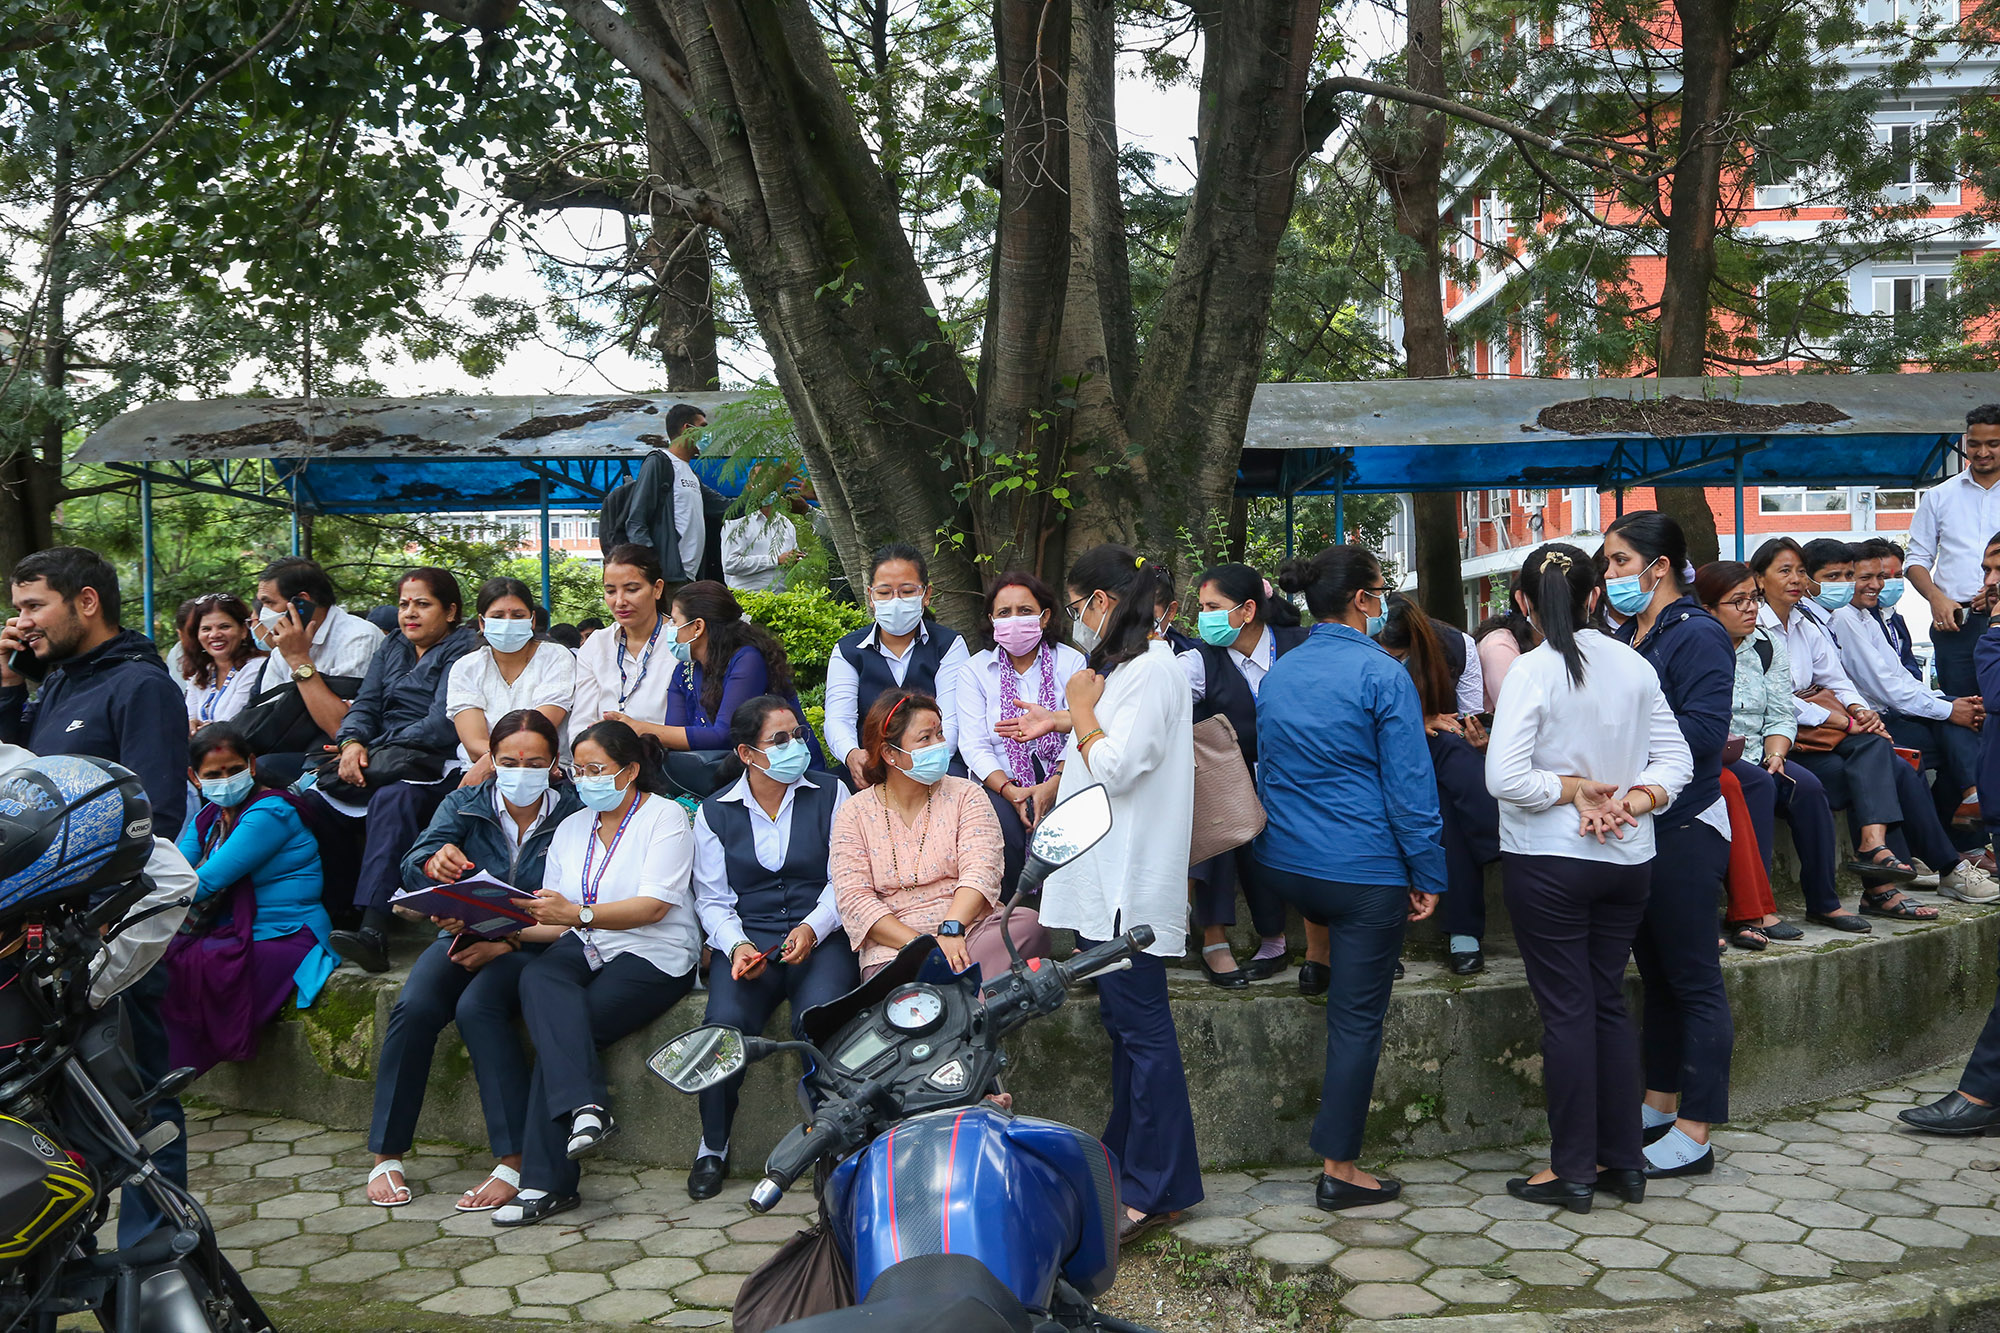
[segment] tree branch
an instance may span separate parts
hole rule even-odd
[[[600,0],[555,0],[556,5],[645,86],[661,96],[705,146],[712,146],[707,127],[696,106],[693,88],[687,69],[651,43],[629,21]]]
[[[503,174],[500,187],[505,196],[521,204],[528,213],[578,208],[607,210],[636,216],[647,212],[641,198],[647,191],[647,181],[633,178],[587,178],[560,168]]]
[[[402,0],[406,7],[488,33],[499,31],[509,23],[519,8],[519,0]]]

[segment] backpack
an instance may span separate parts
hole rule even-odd
[[[1774,651],[1767,632],[1759,627],[1752,642],[1753,650],[1759,658],[1763,671],[1767,673],[1771,670],[1774,658]]]
[[[622,542],[636,484],[636,476],[612,487],[605,494],[600,508],[598,528],[601,554],[608,558],[613,547]]]

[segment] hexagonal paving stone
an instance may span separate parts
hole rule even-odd
[[[1730,1164],[1755,1176],[1776,1175],[1780,1176],[1803,1175],[1810,1171],[1813,1164],[1785,1154],[1773,1152],[1732,1152],[1729,1157]]]
[[[189,1152],[210,1153],[239,1145],[248,1141],[248,1133],[225,1131],[207,1131],[193,1134],[185,1141]]]
[[[1265,1233],[1241,1218],[1203,1216],[1180,1224],[1172,1228],[1172,1234],[1189,1244],[1201,1248],[1224,1248],[1245,1246]]]
[[[669,1327],[705,1328],[716,1326],[728,1322],[730,1317],[726,1312],[713,1310],[689,1309],[676,1311],[654,1322]]]
[[[732,1307],[742,1284],[741,1276],[731,1274],[716,1274],[698,1278],[675,1289],[673,1295],[678,1304],[728,1309]]]
[[[1685,1254],[1667,1264],[1666,1272],[1699,1289],[1712,1290],[1757,1290],[1769,1280],[1766,1273],[1736,1259],[1708,1254]]]
[[[260,1218],[219,1231],[216,1240],[225,1251],[243,1251],[257,1248],[299,1234],[299,1225],[295,1220]]]
[[[1397,1176],[1407,1185],[1422,1183],[1447,1183],[1458,1180],[1466,1174],[1466,1169],[1448,1160],[1409,1161],[1397,1165]]]
[[[459,1287],[421,1302],[418,1308],[437,1313],[473,1317],[491,1317],[507,1311],[513,1306],[512,1296],[502,1287]]]
[[[1421,1285],[1450,1304],[1503,1304],[1511,1300],[1520,1287],[1518,1282],[1488,1277],[1474,1268],[1447,1268],[1434,1271]]]
[[[539,1256],[507,1256],[503,1255],[475,1262],[458,1271],[459,1282],[467,1287],[509,1287],[528,1278],[549,1272],[547,1261]]]
[[[641,1256],[637,1244],[627,1241],[613,1241],[592,1239],[560,1251],[550,1256],[551,1267],[559,1271],[579,1271],[606,1272],[638,1260]]]
[[[1778,1206],[1776,1212],[1780,1216],[1813,1228],[1823,1227],[1851,1229],[1867,1226],[1869,1215],[1847,1205],[1832,1201],[1820,1200],[1788,1200]]]
[[[1418,1238],[1418,1233],[1398,1222],[1372,1219],[1357,1219],[1352,1216],[1353,1210],[1346,1210],[1341,1219],[1327,1228],[1328,1233],[1345,1245],[1375,1247],[1402,1247],[1412,1245]]]
[[[1420,1208],[1439,1207],[1469,1207],[1482,1197],[1468,1189],[1452,1184],[1406,1184],[1399,1196],[1403,1201]]]
[[[1760,1242],[1746,1245],[1736,1257],[1777,1276],[1825,1278],[1831,1274],[1835,1261],[1832,1257],[1802,1245]]]
[[[1570,1254],[1545,1251],[1521,1251],[1509,1255],[1502,1265],[1513,1277],[1527,1284],[1537,1286],[1578,1287],[1585,1285],[1600,1272],[1596,1267]]]
[[[1996,1191],[1992,1188],[1955,1178],[1947,1181],[1924,1181],[1907,1183],[1901,1192],[1934,1204],[1965,1208],[1990,1208],[1995,1201]]]
[[[1601,1208],[1588,1213],[1573,1213],[1566,1210],[1556,1212],[1550,1220],[1557,1226],[1588,1236],[1609,1236],[1628,1237],[1637,1235],[1646,1229],[1647,1223],[1641,1218],[1630,1215],[1617,1208]]]
[[[1965,1231],[1941,1221],[1919,1218],[1888,1217],[1877,1219],[1871,1229],[1911,1247],[1963,1248],[1970,1238]]]
[[[1800,1141],[1787,1145],[1785,1156],[1815,1165],[1865,1165],[1867,1155],[1842,1143],[1835,1142],[1819,1143]]]
[[[1828,1166],[1815,1168],[1810,1174],[1810,1178],[1823,1180],[1844,1190],[1860,1190],[1873,1191],[1894,1190],[1897,1178],[1864,1166]]]
[[[1242,1191],[1262,1204],[1277,1205],[1313,1206],[1316,1188],[1314,1183],[1278,1180],[1265,1180]]]
[[[1740,1154],[1760,1152],[1783,1152],[1787,1146],[1786,1141],[1761,1132],[1731,1129],[1722,1129],[1711,1133],[1710,1142],[1734,1158]]]
[[[1593,1284],[1594,1289],[1611,1300],[1623,1302],[1675,1300],[1692,1294],[1692,1289],[1685,1283],[1663,1272],[1639,1270],[1624,1270],[1606,1273]]]
[[[1497,1260],[1507,1251],[1486,1237],[1445,1234],[1425,1236],[1412,1247],[1417,1254],[1435,1264],[1471,1268],[1482,1267]]]
[[[278,1197],[256,1205],[256,1212],[259,1217],[301,1219],[338,1206],[338,1195],[320,1192],[299,1192]]]
[[[400,1268],[400,1258],[393,1254],[378,1252],[351,1252],[327,1260],[308,1268],[308,1276],[314,1283],[348,1284],[363,1282]]]
[[[746,1274],[753,1271],[775,1254],[779,1247],[774,1244],[732,1244],[702,1257],[701,1264],[707,1271]],[[1273,1233],[1278,1234],[1300,1234],[1296,1233]]]
[[[1936,1221],[1965,1231],[1973,1235],[1989,1237],[2000,1236],[2000,1212],[1988,1207],[1973,1207],[1947,1206],[1939,1209],[1935,1215]]]
[[[676,1257],[655,1257],[641,1260],[612,1271],[610,1278],[617,1287],[627,1289],[673,1289],[700,1276],[701,1268],[692,1259]]]
[[[1576,1246],[1574,1253],[1584,1259],[1607,1269],[1657,1269],[1669,1258],[1668,1252],[1646,1241],[1623,1237],[1588,1237]]]
[[[577,1311],[583,1319],[611,1323],[640,1323],[654,1319],[672,1310],[674,1306],[672,1298],[664,1292],[649,1290],[623,1290],[611,1292],[584,1302]]]
[[[1849,1190],[1839,1196],[1840,1201],[1870,1215],[1911,1218],[1923,1217],[1932,1210],[1926,1202],[1893,1190]]]
[[[217,1166],[233,1166],[250,1167],[290,1156],[289,1147],[284,1144],[252,1142],[243,1144],[216,1152],[211,1160]]]
[[[1270,1264],[1276,1276],[1281,1278],[1323,1267],[1340,1252],[1341,1246],[1328,1236],[1312,1233],[1275,1233],[1260,1238],[1250,1246],[1250,1254]]]
[[[359,1232],[350,1239],[351,1247],[357,1250],[383,1250],[401,1252],[421,1246],[437,1236],[436,1223],[411,1220],[392,1220],[381,1225]]]
[[[721,1230],[699,1227],[677,1227],[672,1230],[655,1234],[640,1240],[640,1249],[649,1256],[664,1257],[691,1257],[706,1253],[725,1244],[727,1238]]]
[[[1653,1197],[1649,1195],[1642,1203],[1623,1205],[1621,1211],[1643,1219],[1650,1223],[1702,1227],[1716,1216],[1713,1211],[1685,1198]]]
[[[414,1267],[441,1268],[456,1271],[493,1255],[494,1249],[490,1237],[452,1237],[431,1241],[404,1252],[404,1262]]]
[[[258,1295],[273,1295],[288,1292],[297,1287],[302,1280],[302,1271],[296,1268],[276,1267],[256,1267],[240,1271],[241,1278],[250,1291]]]
[[[536,1320],[550,1322],[561,1322],[569,1319],[569,1313],[565,1308],[553,1306],[517,1306],[511,1313],[511,1317],[517,1320]]]
[[[1493,1219],[1467,1208],[1455,1207],[1419,1207],[1412,1209],[1399,1219],[1403,1224],[1423,1233],[1460,1233],[1471,1234],[1483,1231]]]
[[[309,1266],[347,1252],[349,1247],[346,1237],[325,1235],[293,1237],[258,1250],[259,1262],[291,1266]]]
[[[391,1299],[409,1302],[416,1302],[450,1289],[457,1284],[451,1273],[433,1269],[400,1269],[388,1273],[367,1284],[365,1291],[369,1299]]]
[[[303,1228],[307,1233],[349,1235],[390,1221],[392,1210],[369,1205],[336,1207],[302,1218]]]
[[[1422,1258],[1406,1251],[1382,1249],[1349,1249],[1331,1261],[1333,1269],[1343,1277],[1358,1284],[1392,1284],[1413,1282],[1424,1275],[1431,1267]]]
[[[253,1168],[253,1174],[259,1176],[297,1178],[316,1172],[330,1170],[334,1163],[330,1156],[319,1155],[307,1156],[292,1154],[280,1159],[258,1164]]]
[[[1954,1168],[1936,1160],[1910,1154],[1875,1155],[1868,1160],[1869,1167],[1906,1181],[1929,1180],[1950,1180],[1954,1173]]]
[[[1265,1207],[1250,1215],[1247,1222],[1263,1231],[1317,1232],[1329,1223],[1329,1214],[1309,1205],[1279,1205]]]
[[[1368,1283],[1354,1287],[1344,1295],[1341,1304],[1356,1316],[1369,1319],[1387,1319],[1431,1314],[1444,1307],[1444,1301],[1421,1287],[1408,1284]]]
[[[1489,1239],[1507,1248],[1517,1250],[1568,1250],[1577,1240],[1577,1234],[1547,1221],[1531,1221],[1510,1220],[1494,1223],[1485,1233]]]
[[[1547,1218],[1551,1205],[1534,1203],[1505,1194],[1486,1195],[1470,1206],[1473,1211],[1497,1220],[1538,1220]]]
[[[1807,1230],[1805,1226],[1772,1213],[1763,1214],[1747,1213],[1725,1213],[1714,1219],[1713,1228],[1747,1242],[1755,1241],[1790,1242],[1800,1239]]]
[[[1691,1187],[1686,1196],[1691,1202],[1723,1212],[1768,1213],[1776,1208],[1778,1201],[1773,1195],[1744,1185],[1710,1184],[1699,1184]]]
[[[574,1305],[610,1290],[613,1283],[604,1275],[597,1273],[556,1272],[519,1283],[514,1288],[517,1298],[525,1304]]]
[[[1905,1247],[1893,1239],[1873,1232],[1859,1230],[1822,1228],[1809,1232],[1802,1243],[1843,1262],[1869,1262],[1892,1263],[1899,1261],[1905,1253]]]
[[[1655,1224],[1644,1233],[1644,1239],[1677,1254],[1722,1255],[1734,1252],[1742,1242],[1732,1235],[1708,1226],[1695,1226],[1675,1224]]]

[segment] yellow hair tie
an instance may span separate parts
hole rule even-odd
[[[1142,556],[1135,557],[1135,569],[1142,568],[1146,565],[1146,559]]]

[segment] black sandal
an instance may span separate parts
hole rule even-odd
[[[1917,872],[1908,864],[1900,859],[1884,844],[1873,848],[1857,850],[1854,859],[1845,864],[1845,868],[1870,881],[1878,883],[1901,884],[1913,882],[1917,877]]]
[[[1937,908],[1914,904],[1896,888],[1880,891],[1862,890],[1860,909],[1861,914],[1903,921],[1935,921],[1939,916]]]
[[[491,1216],[492,1225],[502,1228],[513,1228],[534,1225],[552,1216],[575,1209],[581,1205],[580,1195],[544,1194],[532,1199],[523,1199],[517,1195],[515,1199],[495,1210]]]
[[[1781,919],[1775,923],[1755,927],[1770,940],[1777,942],[1795,941],[1804,938],[1804,930],[1792,923]]]
[[[1748,922],[1724,922],[1725,929],[1728,933],[1728,942],[1730,946],[1748,951],[1762,951],[1768,947],[1769,940],[1760,927]]]

